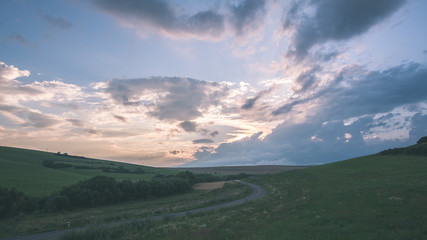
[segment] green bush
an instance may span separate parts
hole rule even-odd
[[[417,144],[427,143],[427,136],[420,138],[417,142]]]

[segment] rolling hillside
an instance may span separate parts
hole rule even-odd
[[[0,147],[0,187],[15,188],[19,191],[31,196],[44,196],[71,184],[99,175],[114,177],[118,180],[130,179],[131,180],[148,179],[157,174],[171,174],[177,171],[166,169],[149,167],[110,161],[93,159],[63,154],[57,154],[46,152],[16,148],[6,147]]]
[[[425,155],[427,143],[423,142],[409,147],[387,150],[377,154],[343,161],[325,165],[317,166],[274,174],[253,176],[247,180],[262,186],[268,191],[267,196],[254,202],[232,208],[187,217],[147,223],[142,222],[126,223],[121,226],[107,228],[91,227],[86,230],[64,236],[61,239],[164,239],[325,239],[425,239],[427,231],[427,155]],[[12,164],[9,160],[8,166],[28,170],[31,165],[42,175],[54,170],[67,175],[72,173],[83,178],[88,176],[86,170],[69,168],[61,169],[49,169],[42,166],[43,160],[48,156],[59,163],[62,157],[53,154],[15,149],[7,149],[11,160],[24,152],[34,160],[18,160]],[[105,173],[98,169],[91,169],[92,173],[104,173],[119,177],[138,176],[138,174]],[[115,216],[116,212],[106,212],[103,214]],[[77,166],[76,159],[71,162]],[[122,166],[131,168],[135,166]]]
[[[107,229],[91,229],[61,239],[102,239],[112,235],[116,239],[195,239],[328,239],[385,239],[427,239],[427,156],[423,154],[427,147],[427,143],[421,143],[401,150],[397,153],[382,153],[314,167],[285,172],[273,175],[255,176],[248,180],[265,187],[268,191],[268,195],[258,201],[237,207],[199,215],[183,219],[172,219],[147,226],[142,223],[128,224],[119,227]]]

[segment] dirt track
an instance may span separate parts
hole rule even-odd
[[[256,200],[264,196],[266,193],[265,189],[257,185],[245,182],[238,180],[235,181],[248,186],[252,187],[252,193],[246,197],[233,201],[215,205],[206,207],[189,210],[175,213],[171,214],[154,216],[136,219],[124,221],[102,224],[98,226],[102,227],[111,227],[119,225],[136,221],[155,220],[160,220],[166,217],[178,217],[210,211],[240,205],[252,201]],[[61,235],[71,231],[75,231],[84,230],[86,227],[82,227],[78,228],[68,229],[49,232],[45,232],[13,237],[4,238],[0,240],[54,240],[58,239]]]

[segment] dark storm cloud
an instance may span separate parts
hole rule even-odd
[[[297,98],[283,105],[272,113],[274,115],[284,114],[290,112],[296,105],[307,104],[314,100],[322,102],[319,112],[319,116],[331,119],[341,119],[368,114],[387,112],[399,106],[427,100],[427,95],[424,93],[427,88],[427,67],[416,63],[404,64],[381,71],[373,71],[369,72],[361,67],[350,67],[345,69],[338,73],[334,80],[329,86],[306,98]]]
[[[212,36],[216,36],[221,35],[224,30],[224,21],[223,16],[213,11],[204,11],[198,13],[194,15],[189,18],[186,24],[185,31],[186,31],[198,34],[206,34]]]
[[[427,95],[424,90],[427,89],[427,67],[416,63],[410,63],[390,68],[384,71],[373,71],[362,77],[356,81],[350,81],[347,79],[342,79],[338,78],[337,82],[344,81],[350,84],[351,88],[340,84],[335,85],[330,90],[323,93],[326,100],[325,112],[332,114],[338,118],[342,118],[354,116],[359,116],[365,114],[372,114],[391,111],[396,107],[412,103],[416,103],[427,100]],[[348,77],[363,74],[364,70],[351,69]]]
[[[317,66],[313,67],[309,70],[305,71],[298,76],[295,81],[296,85],[297,86],[293,88],[293,91],[298,92],[304,92],[313,87],[314,84],[315,86],[316,80],[316,73],[321,70],[321,67]]]
[[[8,36],[8,40],[13,42],[18,43],[23,45],[28,46],[30,45],[26,38],[23,35],[15,33],[16,34],[12,34]]]
[[[46,14],[42,14],[42,19],[51,26],[57,28],[64,30],[66,30],[72,28],[73,24],[69,21],[62,17],[53,17]]]
[[[305,103],[314,99],[313,97],[309,97],[311,98],[292,99],[285,104],[281,106],[277,109],[272,112],[272,115],[276,116],[281,114],[285,114],[291,112],[295,106]]]
[[[179,126],[187,132],[195,132],[196,130],[196,126],[198,125],[194,122],[188,121],[184,121],[180,123]]]
[[[376,153],[385,149],[410,145],[415,143],[423,134],[427,135],[427,115],[416,114],[410,119],[411,123],[410,140],[390,140],[376,141],[375,144],[365,142],[363,138],[362,133],[373,127],[380,125],[372,116],[363,117],[358,119],[350,125],[346,125],[343,121],[332,121],[327,123],[314,119],[308,122],[300,124],[295,124],[286,122],[276,127],[271,134],[261,141],[258,133],[249,138],[234,142],[221,144],[216,148],[201,148],[193,154],[197,160],[189,163],[188,166],[216,166],[220,165],[224,166],[229,165],[305,165],[320,164],[348,159],[354,157]]]
[[[238,5],[230,7],[232,14],[231,18],[231,22],[235,30],[237,35],[243,35],[248,29],[246,28],[255,28],[262,24],[265,13],[265,0],[243,0]]]
[[[213,143],[214,141],[210,139],[196,139],[198,140],[193,140],[193,144],[197,144],[208,143]]]
[[[252,109],[255,103],[261,98],[270,93],[274,90],[274,87],[271,88],[266,90],[261,91],[254,97],[247,99],[243,105],[242,104],[241,109],[247,110]]]
[[[108,82],[108,87],[105,91],[110,94],[113,99],[126,106],[132,106],[144,104],[150,108],[149,114],[161,120],[173,120],[188,121],[200,116],[202,116],[202,111],[212,105],[219,105],[222,98],[228,95],[228,89],[220,84],[213,82],[201,81],[187,78],[169,77],[154,77],[150,78],[130,79],[121,80],[115,79]],[[145,94],[159,94],[155,101],[140,101],[134,100],[142,97]]]
[[[141,24],[145,26],[149,26],[156,30],[163,31],[175,34],[186,33],[201,35],[216,36],[221,34],[224,30],[224,17],[220,14],[214,11],[201,11],[191,16],[179,15],[177,12],[175,7],[170,4],[170,2],[159,0],[146,0],[142,1],[136,0],[125,0],[121,1],[109,0],[96,0],[96,4],[103,9],[117,17],[131,22],[135,24]]]
[[[283,25],[284,29],[294,29],[295,31],[292,37],[292,44],[287,54],[295,55],[298,59],[304,57],[310,48],[317,44],[323,43],[332,40],[345,40],[361,34],[365,32],[373,26],[392,14],[404,4],[405,0],[378,0],[374,1],[368,0],[349,0],[345,1],[339,0],[305,0],[301,1],[295,1],[285,14]],[[308,6],[314,8],[314,14],[309,15],[305,12]]]
[[[95,0],[96,5],[100,8],[116,17],[120,20],[137,27],[148,27],[160,33],[165,33],[179,37],[206,37],[215,39],[221,37],[226,31],[226,23],[229,22],[232,28],[233,33],[240,36],[253,29],[257,29],[263,22],[265,11],[265,0],[245,0],[229,5],[229,13],[221,13],[218,9],[212,10],[205,10],[199,11],[193,14],[187,14],[177,11],[179,7],[175,6],[170,2],[161,0],[146,0],[142,1],[136,0],[125,0],[121,1],[109,0]]]
[[[246,139],[230,143],[224,143],[213,149],[200,149],[194,155],[198,160],[188,164],[192,166],[262,164],[289,164],[293,165],[318,164],[336,161],[378,152],[385,149],[413,144],[421,137],[427,135],[427,116],[420,113],[404,118],[397,113],[389,113],[399,107],[405,107],[414,111],[421,111],[414,106],[427,101],[427,95],[425,91],[427,87],[427,67],[416,63],[398,65],[382,71],[368,71],[361,66],[349,67],[338,73],[330,85],[323,88],[318,87],[316,92],[309,96],[304,98],[297,95],[286,104],[277,109],[273,114],[291,114],[295,106],[300,105],[303,110],[314,103],[318,104],[314,113],[303,123],[294,123],[290,121],[286,121],[273,129],[271,134],[260,140],[258,134]],[[364,133],[369,133],[373,128],[394,126],[398,129],[403,127],[401,120],[410,123],[409,138],[401,140],[384,140],[376,138],[369,140],[364,139]],[[344,119],[355,118],[353,122],[344,124]],[[378,113],[387,113],[380,117],[374,118]],[[397,122],[392,122],[393,118],[402,118]]]

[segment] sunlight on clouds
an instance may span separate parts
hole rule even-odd
[[[5,62],[0,62],[0,83],[7,82],[5,81],[13,82],[17,82],[16,79],[17,78],[22,77],[26,77],[30,75],[30,71],[26,70],[20,70],[12,65],[9,66],[4,63]]]
[[[53,5],[5,2],[21,21],[6,25],[3,42],[4,62],[0,62],[0,142],[8,145],[49,150],[156,166],[172,166],[195,161],[195,165],[307,164],[340,160],[416,141],[426,131],[427,107],[424,33],[419,21],[425,19],[421,1],[407,3],[403,0],[362,1],[354,0],[314,1],[306,0],[290,1],[262,0],[212,1],[94,0],[69,6],[67,1]],[[63,37],[55,39],[41,39],[21,26],[33,26],[36,32],[44,32],[47,23],[49,32],[54,28],[62,31]],[[19,70],[20,66],[42,73],[30,76],[30,70]],[[43,15],[34,19],[31,11]]]

